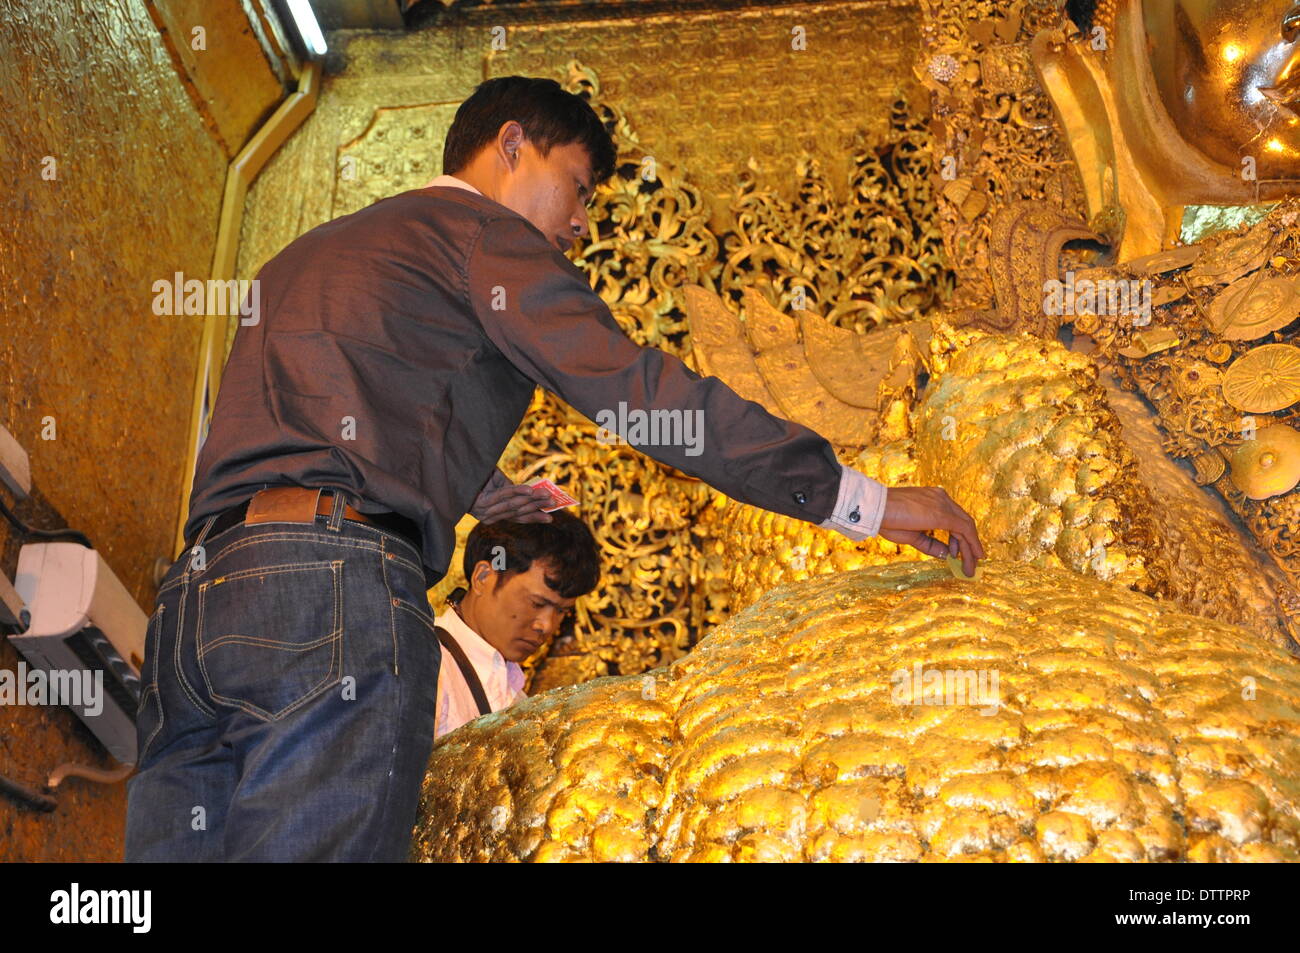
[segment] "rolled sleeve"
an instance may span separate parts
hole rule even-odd
[[[524,218],[489,219],[482,227],[466,262],[466,292],[469,303],[487,338],[520,373],[554,393],[591,420],[610,419],[624,402],[627,412],[680,411],[698,423],[696,444],[631,442],[632,446],[657,460],[704,481],[737,500],[816,524],[832,517],[840,490],[842,469],[829,442],[810,429],[772,415],[760,405],[740,397],[716,377],[701,377],[672,355],[654,348],[636,346],[622,331],[604,301],[589,286],[585,275]]]

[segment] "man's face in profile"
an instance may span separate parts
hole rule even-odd
[[[553,146],[545,157],[525,138],[519,148],[519,163],[505,182],[499,201],[524,217],[542,232],[550,242],[562,251],[567,252],[577,238],[589,235],[588,209],[594,187],[592,164],[586,148],[578,142]]]
[[[475,568],[476,577],[485,567],[491,575],[482,591],[475,610],[480,636],[510,661],[521,662],[549,643],[576,602],[576,598],[564,598],[546,583],[545,576],[551,565],[536,559],[527,571],[508,575],[492,570],[488,562],[482,560]]]

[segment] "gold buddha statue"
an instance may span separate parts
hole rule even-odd
[[[1300,192],[1300,41],[1300,4],[1289,0],[1073,0],[1068,6],[1079,32],[1070,37],[1061,29],[1040,31],[1031,44],[1034,65],[1065,133],[1083,185],[1089,222],[1115,245],[1119,262],[1167,249],[1178,238],[1184,207],[1200,205],[1253,205]]]

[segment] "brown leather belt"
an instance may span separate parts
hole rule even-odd
[[[208,534],[210,538],[239,523],[250,525],[273,522],[313,523],[317,516],[329,516],[333,511],[335,490],[328,488],[310,488],[294,486],[268,488],[257,492],[249,500],[231,507],[219,514]],[[418,553],[421,549],[419,529],[414,522],[395,513],[364,514],[345,503],[343,514],[344,518],[394,532],[411,542]],[[193,539],[185,541],[188,549],[193,547]]]

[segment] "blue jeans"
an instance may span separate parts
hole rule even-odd
[[[418,551],[398,534],[343,518],[344,496],[335,493],[333,513],[310,524],[285,522],[236,525],[208,540],[209,519],[194,544],[204,555],[201,569],[191,549],[167,572],[148,626],[138,723],[138,768],[128,785],[126,861],[405,861],[434,734],[436,690],[440,656]]]

